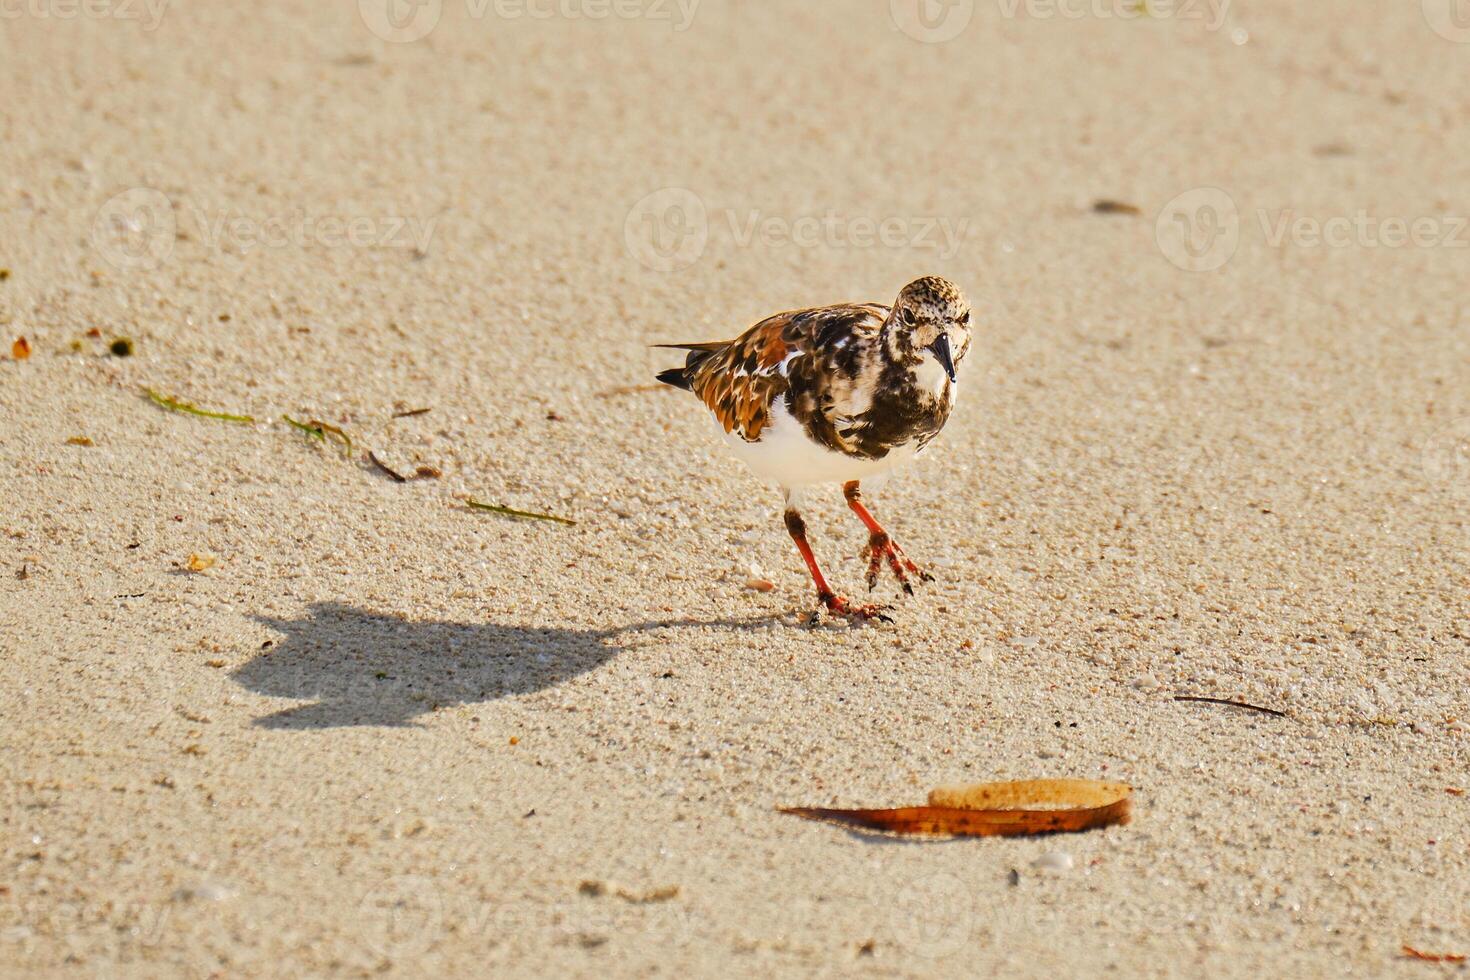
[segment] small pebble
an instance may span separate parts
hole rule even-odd
[[[172,899],[177,902],[203,901],[216,902],[223,901],[232,897],[234,893],[233,889],[219,882],[209,881],[203,881],[190,886],[177,889],[173,894]]]
[[[774,583],[766,579],[752,578],[745,581],[745,588],[756,591],[763,592],[771,592],[775,587]]]
[[[1156,690],[1162,686],[1161,682],[1151,673],[1145,673],[1134,678],[1130,683],[1133,688],[1140,690]]]
[[[1060,874],[1072,870],[1074,863],[1073,858],[1068,852],[1052,851],[1044,854],[1032,862],[1032,866],[1041,871]]]

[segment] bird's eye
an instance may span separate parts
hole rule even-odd
[[[900,314],[902,322],[909,327],[915,325],[916,319],[912,310],[908,308],[903,308]]]

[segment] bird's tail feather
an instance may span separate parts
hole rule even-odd
[[[684,350],[689,352],[684,367],[665,370],[655,376],[658,381],[686,390],[692,390],[692,382],[689,374],[709,357],[727,347],[729,342],[703,342],[699,343],[667,344],[651,345],[656,348]]]
[[[656,379],[663,383],[686,390],[691,390],[691,383],[687,376],[684,368],[672,368],[660,372],[656,375]]]
[[[713,341],[711,342],[685,343],[655,344],[650,346],[657,348],[709,352],[716,352],[728,346],[730,341]]]

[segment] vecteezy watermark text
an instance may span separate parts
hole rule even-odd
[[[504,21],[607,20],[668,22],[676,33],[688,31],[702,0],[460,0],[469,19],[477,21],[493,18]],[[404,43],[423,39],[436,28],[443,14],[445,0],[358,0],[359,13],[364,23],[373,34],[386,41]]]
[[[169,260],[182,233],[181,225],[208,249],[245,255],[257,249],[305,248],[410,249],[417,255],[426,254],[439,219],[389,214],[315,214],[299,209],[268,215],[252,215],[234,208],[213,209],[187,205],[181,208],[169,196],[154,188],[138,187],[121,191],[105,201],[93,216],[91,241],[105,260],[120,269],[156,269]]]
[[[81,19],[88,20],[113,20],[125,22],[139,22],[143,31],[151,32],[159,26],[171,0],[0,0],[0,21],[17,20],[24,18],[65,21]]]
[[[1362,208],[1343,214],[1303,214],[1291,207],[1274,209],[1258,208],[1253,212],[1261,244],[1273,249],[1461,249],[1470,247],[1470,216],[1450,214],[1408,216],[1378,215]],[[1223,267],[1234,255],[1250,228],[1230,194],[1219,188],[1203,187],[1190,189],[1170,200],[1158,214],[1154,236],[1162,254],[1173,264],[1189,271],[1212,271]]]
[[[1328,247],[1335,248],[1363,247],[1368,248],[1470,248],[1466,217],[1456,215],[1405,217],[1376,217],[1363,208],[1351,215],[1328,216],[1298,215],[1293,208],[1270,212],[1262,208],[1257,215],[1265,242],[1273,248],[1289,245],[1304,248]]]
[[[406,216],[332,215],[313,215],[300,210],[259,218],[231,209],[211,210],[192,207],[192,213],[206,245],[247,254],[257,248],[315,247],[334,248],[404,248],[426,253],[438,220],[437,216],[426,220]]]
[[[668,947],[683,947],[692,941],[693,931],[689,909],[677,900],[636,903],[602,901],[587,890],[538,903],[499,903],[463,893],[435,879],[417,875],[397,875],[373,884],[362,894],[355,923],[362,946],[375,955],[402,961],[421,956],[452,935],[499,939],[526,934],[544,934],[592,948],[616,936],[626,936]]]
[[[1203,22],[1206,30],[1217,31],[1224,25],[1228,16],[1231,0],[995,0],[1002,16],[1010,20],[1020,16],[1036,20],[1062,19],[1067,20],[1097,19],[1104,20],[1166,19]]]
[[[629,210],[624,227],[625,246],[635,259],[652,270],[667,272],[689,267],[703,255],[715,235],[725,238],[733,248],[827,248],[834,249],[907,248],[933,250],[940,259],[950,259],[959,251],[969,231],[970,219],[934,215],[873,217],[869,215],[846,215],[831,209],[818,214],[790,215],[774,214],[758,208],[724,208],[712,212],[698,196],[685,188],[666,188],[645,196]]]
[[[1041,21],[1057,19],[1075,21],[1086,19],[1105,20],[1165,19],[1202,22],[1207,31],[1218,31],[1226,24],[1232,0],[992,0],[999,16],[1007,20],[1024,19]],[[975,15],[978,0],[890,0],[890,15],[897,28],[913,39],[926,43],[941,43],[952,40],[964,32]]]

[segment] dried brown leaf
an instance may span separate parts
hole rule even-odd
[[[1131,818],[1131,788],[1124,784],[1086,780],[1060,779],[1001,782],[938,788],[930,793],[928,805],[887,809],[782,808],[780,812],[888,833],[945,836],[1014,836],[1082,831],[1127,823]]]

